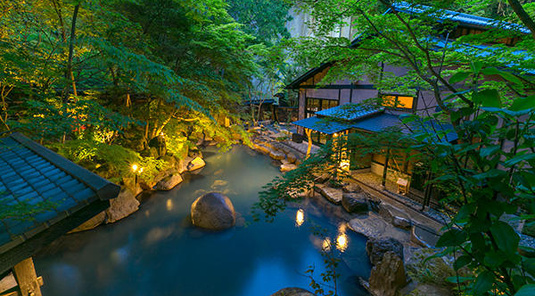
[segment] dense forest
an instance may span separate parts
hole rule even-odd
[[[164,136],[169,154],[181,158],[200,138],[216,136],[222,147],[230,143],[232,133],[241,133],[238,126],[233,132],[222,126],[240,119],[241,102],[253,94],[253,77],[264,77],[273,67],[272,50],[280,38],[287,36],[285,26],[289,5],[281,1],[243,1],[238,0],[180,1],[175,0],[139,1],[124,0],[112,1],[29,0],[25,1],[3,1],[0,5],[0,47],[1,131],[20,131],[107,178],[118,181],[120,176],[128,174],[129,163],[140,162],[149,176],[166,164],[150,146],[151,140]],[[264,14],[256,13],[260,8]]]
[[[429,173],[427,182],[443,191],[442,205],[453,210],[437,244],[443,251],[435,256],[449,255],[454,260],[455,276],[448,279],[462,295],[534,295],[535,248],[520,246],[520,236],[505,218],[515,215],[535,237],[535,78],[535,5],[529,1],[474,0],[414,1],[431,7],[410,17],[395,10],[391,0],[301,0],[297,8],[312,15],[312,35],[283,41],[289,34],[286,28],[292,1],[268,0],[24,0],[0,2],[0,134],[18,131],[106,178],[118,183],[134,176],[130,166],[135,162],[145,169],[142,178],[149,179],[195,150],[200,140],[213,139],[223,148],[240,139],[247,143],[247,134],[242,123],[257,120],[254,113],[245,112],[243,101],[273,97],[292,74],[285,55],[290,54],[292,63],[306,69],[330,62],[334,65],[321,82],[326,84],[344,79],[357,82],[364,77],[371,80],[379,91],[397,93],[425,90],[434,92],[435,113],[411,114],[403,117],[403,124],[421,127],[411,131],[411,137],[400,137],[400,129],[390,133],[352,134],[336,143],[330,142],[296,169],[269,183],[256,206],[270,218],[285,208],[293,193],[306,191],[314,185],[312,171],[328,168],[337,175],[340,151],[344,149],[365,154],[402,150],[420,161]],[[449,35],[455,24],[446,20],[437,21],[445,8],[523,25],[524,33],[515,26],[497,25],[486,31],[454,38]],[[331,33],[347,25],[355,27],[358,39],[333,38]],[[386,64],[407,69],[403,76],[378,71]],[[446,122],[452,127],[447,130],[435,129],[434,124]],[[456,133],[456,142],[442,141],[448,133]]]

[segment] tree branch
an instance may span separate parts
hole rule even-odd
[[[535,39],[535,22],[527,13],[522,6],[518,0],[508,0],[508,2],[511,7],[515,13],[526,27],[530,30],[533,39]]]

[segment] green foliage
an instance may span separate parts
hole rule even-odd
[[[152,157],[143,157],[138,153],[118,145],[110,145],[88,140],[71,140],[64,143],[51,145],[52,148],[56,149],[58,153],[71,160],[113,181],[118,182],[126,177],[132,177],[134,173],[131,168],[134,163],[144,170],[139,177],[150,180],[166,165],[166,162]]]
[[[46,141],[93,138],[96,142],[115,143],[129,147],[140,147],[139,139],[146,143],[161,132],[170,121],[177,119],[178,115],[193,111],[211,119],[211,113],[227,113],[231,116],[237,116],[239,103],[252,75],[257,72],[258,66],[253,55],[254,37],[244,32],[242,25],[234,21],[228,12],[228,5],[222,0],[190,1],[165,0],[149,1],[134,1],[126,0],[77,2],[58,0],[49,1],[31,0],[18,3],[12,2],[1,4],[0,53],[1,77],[0,125],[2,130],[12,128],[20,129]],[[80,8],[75,21],[73,13],[75,6]],[[140,126],[148,127],[148,132],[141,131]]]
[[[437,243],[437,247],[446,247],[446,252],[454,254],[459,251],[463,253],[454,264],[457,270],[465,266],[476,271],[476,278],[465,279],[460,287],[462,291],[476,295],[484,295],[491,291],[499,291],[508,295],[513,295],[524,285],[533,283],[531,272],[523,268],[519,263],[525,259],[518,252],[520,237],[508,223],[501,221],[505,214],[514,214],[520,208],[528,214],[534,213],[529,207],[534,193],[533,172],[532,167],[534,158],[530,156],[534,148],[531,129],[535,126],[534,118],[535,104],[526,102],[524,98],[520,98],[507,108],[503,108],[498,93],[494,90],[474,91],[472,98],[473,106],[460,108],[461,116],[457,112],[451,115],[459,121],[455,129],[461,140],[455,144],[439,143],[433,134],[423,134],[425,142],[432,144],[433,148],[425,152],[437,177],[433,182],[449,184],[448,199],[461,207]],[[502,145],[506,142],[510,143],[512,148],[504,149]],[[495,70],[487,71],[484,67],[480,72],[494,74]]]
[[[286,38],[290,37],[285,25],[290,19],[289,13],[290,5],[287,1],[281,0],[263,0],[259,1],[237,0],[229,0],[229,14],[238,22],[245,25],[245,31],[254,36],[263,44],[270,46],[281,38]]]
[[[454,39],[447,33],[456,25],[446,20],[436,21],[444,12],[438,9],[452,9],[519,22],[517,15],[502,1],[409,1],[410,5],[425,3],[431,7],[411,16],[393,11],[386,13],[392,2],[384,0],[326,1],[302,1],[302,8],[311,13],[315,20],[314,27],[315,37],[296,40],[292,49],[297,59],[313,66],[329,61],[335,63],[321,83],[328,84],[341,79],[360,80],[365,79],[376,86],[381,93],[409,93],[415,90],[432,92],[441,112],[433,113],[422,110],[421,114],[406,117],[403,122],[411,132],[408,148],[418,153],[410,157],[420,159],[429,169],[433,177],[430,183],[442,190],[445,197],[443,201],[447,206],[459,209],[437,244],[444,247],[446,253],[454,254],[461,253],[455,264],[456,268],[466,267],[474,271],[474,277],[463,278],[458,285],[460,294],[479,295],[498,294],[513,295],[524,286],[533,284],[534,274],[519,264],[527,259],[518,253],[519,236],[511,226],[503,221],[507,215],[518,213],[526,218],[534,215],[535,178],[533,130],[534,126],[533,75],[525,75],[534,69],[535,41],[531,36],[502,28],[492,29],[481,34],[473,34]],[[345,18],[352,18],[354,27],[359,29],[359,41],[350,49],[348,39],[330,37],[329,33]],[[497,42],[505,38],[516,38],[520,40],[515,46],[506,46]],[[454,133],[459,139],[454,142],[446,138]],[[394,71],[400,68],[407,70],[402,75]],[[531,5],[524,5],[528,13],[532,13]],[[382,64],[387,66],[385,72],[380,71]],[[507,4],[519,4],[517,0]]]
[[[321,253],[323,260],[325,271],[320,274],[321,281],[317,281],[314,277],[315,266],[309,266],[305,273],[310,278],[310,287],[314,290],[314,294],[320,296],[338,296],[338,287],[337,282],[340,276],[341,275],[337,272],[337,268],[341,260],[335,253],[336,247],[326,236],[326,230],[316,226],[311,229],[312,236],[313,235],[320,238],[325,243],[322,247]],[[328,288],[327,292],[324,288]]]

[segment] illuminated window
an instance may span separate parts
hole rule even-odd
[[[410,96],[396,95],[386,95],[381,98],[383,98],[382,105],[386,107],[404,109],[413,109],[414,101],[414,97]]]
[[[306,100],[306,104],[305,108],[306,118],[313,116],[314,116],[315,112],[316,112],[338,106],[339,103],[338,100],[323,99],[315,98],[307,98]]]

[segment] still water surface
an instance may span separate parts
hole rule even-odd
[[[270,159],[245,147],[237,146],[227,153],[205,152],[206,167],[199,174],[186,179],[180,187],[168,192],[158,192],[145,201],[139,211],[116,224],[103,226],[91,231],[70,235],[57,241],[34,258],[38,274],[43,276],[45,283],[43,290],[45,296],[81,295],[102,296],[134,295],[187,296],[267,296],[284,287],[299,287],[308,289],[311,280],[304,273],[311,266],[315,266],[315,274],[317,279],[325,269],[319,249],[325,241],[311,233],[311,226],[317,225],[327,230],[327,235],[331,241],[339,243],[336,253],[341,254],[343,259],[340,263],[339,296],[367,295],[356,285],[356,276],[369,277],[370,266],[365,251],[365,239],[345,229],[336,218],[323,216],[320,207],[309,201],[290,208],[281,214],[271,223],[252,221],[251,207],[255,202],[262,187],[280,173],[272,164]],[[188,216],[191,204],[199,195],[212,190],[225,191],[242,218],[235,229],[216,233],[202,231],[191,227]]]

